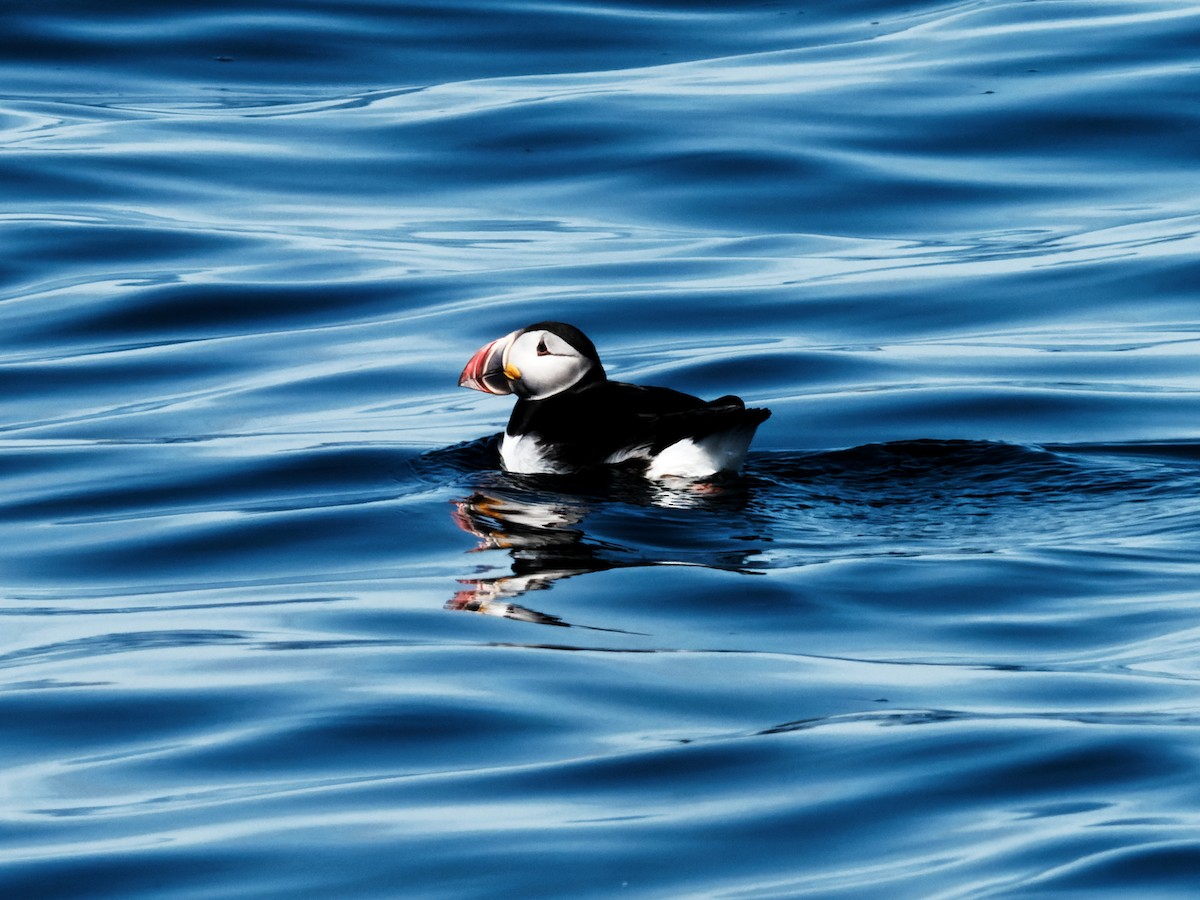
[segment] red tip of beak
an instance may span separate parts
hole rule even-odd
[[[504,367],[503,356],[507,341],[507,336],[491,342],[478,350],[470,359],[460,375],[459,386],[494,394],[512,394],[512,388],[503,371]]]

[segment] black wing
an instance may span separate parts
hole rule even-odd
[[[520,401],[514,411],[508,430],[510,434],[537,433],[548,446],[548,452],[562,464],[573,468],[600,465],[615,454],[653,455],[684,438],[702,438],[713,433],[740,428],[752,429],[771,415],[767,409],[747,409],[740,398],[729,395],[710,402],[688,394],[664,388],[603,381],[539,401]]]

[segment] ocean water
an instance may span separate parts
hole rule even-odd
[[[1196,897],[1200,851],[1200,5],[1166,0],[755,3],[311,0],[256,3],[55,0],[0,10],[0,894],[10,898],[445,897]],[[617,478],[523,479],[498,472],[494,442],[510,403],[455,387],[465,359],[486,340],[546,317],[583,327],[616,377],[772,407],[741,477],[683,490]]]

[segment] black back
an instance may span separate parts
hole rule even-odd
[[[552,461],[571,469],[599,465],[615,453],[627,450],[642,450],[654,454],[685,438],[700,439],[717,432],[754,428],[771,415],[768,409],[747,409],[739,398],[730,395],[711,402],[671,389],[600,380],[590,381],[543,400],[519,400],[508,423],[508,435],[535,434],[541,438]],[[563,335],[585,353],[584,347]]]

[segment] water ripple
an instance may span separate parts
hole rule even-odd
[[[1199,422],[1195,75],[1200,22],[1194,3],[1144,2],[763,3],[351,2],[158,4],[62,2],[0,12],[0,238],[0,718],[4,720],[0,886],[11,897],[395,896],[397,883],[422,896],[913,896],[1193,895],[1195,881]],[[714,396],[734,391],[773,410],[741,476],[679,490],[611,474],[569,480],[504,475],[494,445],[509,404],[454,386],[467,355],[482,342],[539,319],[569,320],[589,332],[612,376]]]

